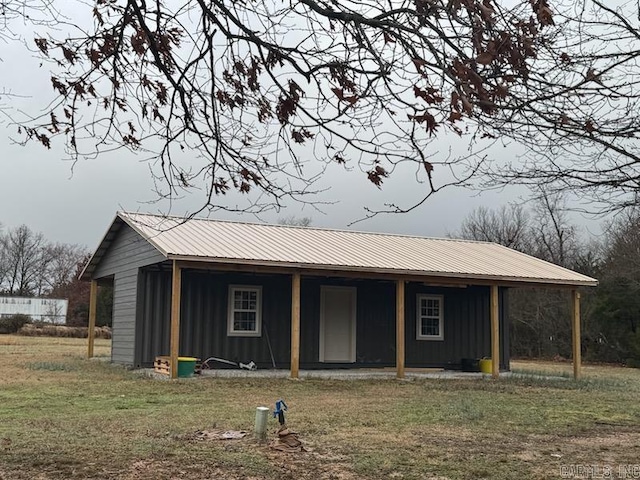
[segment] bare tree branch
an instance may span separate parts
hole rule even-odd
[[[312,203],[328,165],[334,162],[359,171],[378,189],[397,171],[413,168],[422,192],[410,206],[389,200],[383,210],[367,209],[366,217],[383,212],[401,213],[415,209],[444,188],[478,186],[489,188],[515,183],[543,187],[550,192],[573,191],[608,211],[635,204],[640,186],[640,153],[636,144],[640,130],[639,77],[640,38],[636,4],[624,1],[576,0],[499,2],[492,0],[400,0],[391,2],[338,0],[303,0],[292,2],[234,2],[226,0],[191,0],[173,5],[137,0],[116,0],[92,5],[93,25],[88,31],[80,27],[63,39],[46,33],[35,39],[36,48],[52,67],[51,84],[58,97],[50,110],[19,125],[26,141],[34,140],[49,148],[55,136],[63,138],[72,158],[94,157],[104,151],[125,148],[148,158],[160,198],[174,199],[194,191],[203,195],[203,209],[262,211],[280,207],[290,199]],[[507,163],[482,153],[497,139],[514,141],[527,147],[526,157]],[[461,142],[470,144],[465,154],[441,155],[434,147],[436,141]],[[246,205],[229,205],[224,198],[232,190],[247,196]]]

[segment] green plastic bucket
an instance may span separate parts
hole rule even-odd
[[[178,377],[183,378],[190,377],[194,375],[196,362],[197,359],[193,357],[178,357]]]

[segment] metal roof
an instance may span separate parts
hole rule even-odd
[[[290,267],[325,270],[380,273],[449,279],[488,280],[516,283],[596,286],[598,280],[494,243],[473,241],[314,228],[163,216],[146,214],[119,212],[82,276],[91,274],[114,235],[113,229],[119,229],[122,219],[168,259],[190,260],[234,264]]]

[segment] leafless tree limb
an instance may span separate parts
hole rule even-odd
[[[92,9],[93,27],[61,39],[46,33],[34,40],[41,55],[53,64],[52,86],[59,98],[45,114],[19,125],[24,136],[49,147],[54,136],[64,138],[70,154],[76,159],[123,147],[148,157],[160,197],[173,199],[195,190],[204,193],[203,209],[225,208],[258,212],[278,207],[290,199],[312,202],[327,165],[334,163],[357,168],[378,188],[397,171],[413,164],[423,193],[411,206],[389,201],[383,210],[367,209],[367,215],[411,211],[443,188],[467,187],[481,181],[486,188],[509,184],[544,185],[547,192],[571,190],[613,210],[637,203],[640,185],[638,137],[640,33],[635,3],[576,0],[499,2],[492,0],[400,0],[396,1],[306,0],[286,2],[234,2],[226,0],[191,0],[174,5],[142,0],[97,1]],[[481,153],[494,139],[511,140],[527,146],[529,154],[519,162],[502,162]],[[470,143],[470,152],[445,156],[433,153],[435,140],[459,137]],[[229,190],[247,195],[249,207],[227,205],[223,201]]]

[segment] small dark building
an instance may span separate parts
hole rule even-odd
[[[574,352],[579,357],[579,296],[576,287],[595,285],[597,280],[493,243],[296,227],[118,213],[81,277],[92,282],[92,313],[95,317],[95,290],[100,283],[114,284],[112,361],[137,367],[151,366],[157,355],[208,357],[214,356],[242,362],[254,361],[258,366],[291,369],[292,376],[298,375],[298,369],[396,366],[401,377],[405,366],[459,368],[464,359],[492,357],[494,375],[509,368],[509,324],[505,298],[511,286],[554,286],[572,289],[574,301]]]

